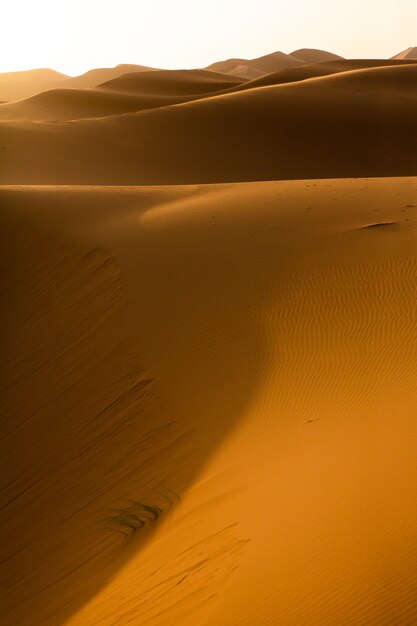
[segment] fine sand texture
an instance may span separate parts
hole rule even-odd
[[[417,339],[417,177],[321,179],[200,185],[131,187],[45,186],[5,186],[0,190],[2,253],[2,404],[0,449],[2,626],[366,626],[414,625],[417,621],[417,458]]]
[[[342,70],[328,75],[314,77],[281,83],[251,88],[243,90],[238,78],[236,87],[220,94],[215,92],[176,96],[190,101],[168,106],[157,104],[174,96],[160,94],[169,82],[164,72],[160,84],[155,73],[147,85],[148,93],[136,93],[140,86],[140,74],[123,78],[121,84],[133,83],[133,90],[110,90],[50,92],[35,98],[37,110],[48,102],[58,102],[66,117],[73,104],[76,118],[81,118],[86,107],[88,119],[63,120],[58,122],[8,119],[0,122],[0,184],[96,184],[136,185],[210,183],[287,179],[417,175],[417,64],[412,62],[344,70],[342,60]],[[193,89],[200,91],[221,87],[223,81],[198,75],[188,79],[188,83],[197,82]],[[97,108],[100,116],[115,109],[138,106],[138,99],[149,109],[91,118]],[[2,107],[13,117],[8,105],[0,105],[0,119]],[[185,79],[180,79],[178,89],[184,90]]]

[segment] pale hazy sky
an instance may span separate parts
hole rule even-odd
[[[300,47],[322,48],[348,57],[389,57],[410,46],[417,46],[417,0],[204,0],[5,0],[0,0],[0,72],[42,67],[49,67],[74,75],[95,67],[111,66],[121,63],[136,63],[155,67],[172,68],[203,67],[214,61],[234,56],[250,58],[278,50],[288,53]]]

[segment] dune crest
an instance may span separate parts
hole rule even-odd
[[[8,184],[179,184],[310,178],[413,175],[417,173],[417,64],[401,63],[393,66],[359,69],[292,83],[229,92],[173,106],[97,119],[57,123],[1,122],[2,148],[0,152],[0,183]]]

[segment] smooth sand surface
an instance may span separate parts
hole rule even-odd
[[[195,70],[169,71],[157,70],[149,72],[132,72],[103,83],[94,88],[56,88],[17,102],[3,104],[0,108],[0,121],[46,121],[51,122],[95,118],[170,106],[203,98],[214,93],[228,92],[245,83],[242,79],[205,70]]]
[[[417,60],[417,47],[411,47],[394,56],[393,59],[412,59]]]
[[[326,51],[315,49],[308,49],[304,48],[302,49],[298,49],[292,52],[290,55],[291,56],[301,60],[305,63],[318,63],[330,61],[342,60],[344,58],[339,55]]]
[[[131,64],[121,64],[113,68],[99,68],[91,70],[79,76],[71,77],[50,69],[42,69],[16,72],[0,73],[0,100],[8,102],[25,99],[50,89],[59,88],[89,88],[94,87],[105,81],[107,81],[130,72],[147,71],[153,68]]]
[[[219,61],[209,65],[207,69],[237,76],[241,76],[247,79],[257,78],[259,76],[286,68],[294,67],[305,62],[291,55],[278,51],[253,59],[248,59],[234,58],[223,61]]]
[[[18,100],[30,97],[35,94],[55,87],[60,83],[69,78],[68,76],[47,68],[43,69],[15,72],[0,73],[0,100],[5,102]]]
[[[417,178],[311,180],[165,187],[3,187],[1,193],[3,297],[1,483],[3,507],[1,551],[2,625],[47,626],[179,625],[184,626],[332,626],[413,624],[417,622],[416,468],[417,280]],[[134,531],[134,502],[160,509],[158,521],[149,512],[143,529]]]
[[[206,94],[234,87],[245,82],[244,80],[217,72],[206,70],[158,70],[154,71],[127,74],[99,85],[101,89],[108,89],[112,91],[170,96],[197,95]]]
[[[246,81],[240,87],[240,89],[251,89],[255,87],[275,85],[300,81],[312,78],[322,77],[349,71],[385,67],[399,67],[402,65],[409,65],[416,62],[409,60],[392,60],[370,59],[344,59],[321,62],[314,62],[291,68],[286,69],[271,73],[250,81]]]
[[[210,96],[181,104],[103,118],[64,122],[1,121],[0,184],[171,184],[231,182],[261,180],[345,177],[416,175],[417,169],[417,64],[401,64],[352,70],[290,83],[274,85]]]

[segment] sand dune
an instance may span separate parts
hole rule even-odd
[[[415,115],[417,96],[417,68],[413,63],[397,66],[357,70],[289,84],[259,88],[206,98],[184,104],[125,115],[67,123],[3,122],[0,156],[0,181],[4,184],[165,184],[306,178],[411,175],[417,173],[417,119]]]
[[[34,70],[15,72],[0,73],[0,101],[12,101],[27,98],[33,95],[54,87],[69,77],[65,75],[50,69],[39,69]]]
[[[305,63],[318,63],[332,61],[342,60],[343,57],[333,53],[326,51],[314,49],[299,49],[294,51],[289,55],[301,60]]]
[[[198,99],[214,92],[222,93],[245,82],[241,79],[203,70],[165,71],[161,70],[153,72],[130,73],[104,83],[95,89],[53,89],[22,101],[4,104],[0,108],[0,121],[8,120],[39,121],[63,121],[94,118],[139,111],[160,107],[170,106]]]
[[[118,91],[151,95],[172,95],[176,96],[206,94],[236,86],[245,82],[240,78],[206,70],[158,70],[158,71],[127,74],[120,77],[104,83],[100,85],[100,89],[108,89],[112,91]]]
[[[279,85],[359,69],[387,66],[398,66],[415,63],[409,60],[341,60],[343,61],[308,64],[264,75],[257,79],[249,81],[228,75],[204,70],[160,70],[149,72],[132,72],[104,83],[96,88],[76,89],[53,89],[22,101],[4,104],[0,108],[0,121],[62,121],[95,118],[168,106],[192,101],[205,97],[252,89],[263,86]]]
[[[269,73],[290,67],[294,67],[304,62],[282,52],[275,52],[253,59],[243,59],[235,58],[213,63],[207,69],[243,77],[247,79],[253,79],[263,75]]]
[[[137,65],[129,64],[124,64],[111,68],[100,68],[89,71],[79,76],[74,77],[70,77],[50,69],[42,69],[20,72],[0,73],[0,100],[10,102],[28,98],[47,90],[59,87],[66,89],[73,88],[77,89],[94,87],[105,81],[107,81],[130,72],[146,71],[154,68]]]
[[[190,98],[174,98],[166,96],[154,96],[90,89],[53,89],[27,99],[16,102],[3,104],[0,108],[0,121],[46,121],[50,122],[97,118],[137,111],[188,101]]]
[[[4,188],[0,191],[4,286],[3,401],[0,473],[5,513],[2,517],[2,623],[22,626],[217,625],[332,626],[414,624],[417,618],[416,561],[416,379],[417,178],[316,180],[197,186],[129,188],[41,187]],[[141,512],[131,501],[160,509],[158,516],[149,514],[141,531],[126,524]]]
[[[368,69],[382,67],[398,67],[402,65],[412,64],[415,61],[407,60],[373,60],[369,59],[347,60],[343,59],[340,61],[336,61],[313,63],[286,69],[271,73],[254,80],[245,82],[242,86],[234,89],[251,89],[255,87],[274,85],[300,81],[312,78],[316,78],[349,71],[363,69]]]
[[[411,47],[398,54],[391,58],[400,60],[403,59],[411,59],[409,60],[417,59],[417,47]]]
[[[95,87],[103,83],[124,75],[130,72],[135,72],[148,71],[152,70],[157,71],[150,67],[132,64],[120,64],[112,68],[99,68],[91,70],[81,75],[67,79],[63,87],[66,88],[73,88],[75,89]]]

